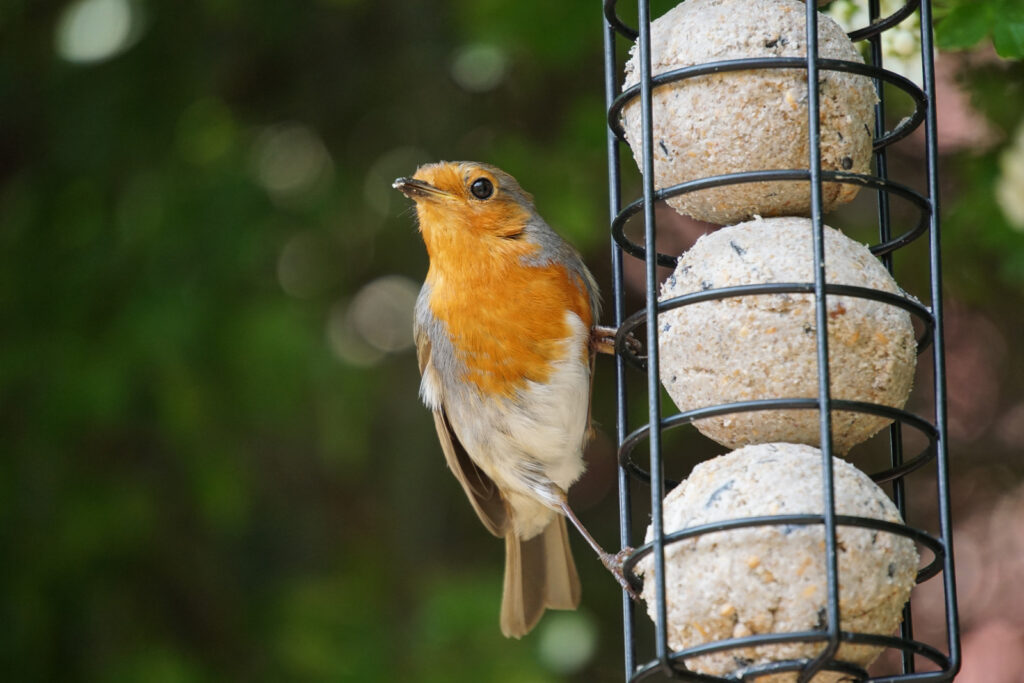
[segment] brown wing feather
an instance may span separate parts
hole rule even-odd
[[[443,409],[433,411],[436,430],[448,466],[464,490],[470,502],[481,521],[491,534],[499,537],[503,536],[511,529],[512,523],[507,506],[494,482],[474,463],[457,437],[451,429]],[[430,342],[426,335],[417,333],[416,339],[418,364],[421,374],[433,371],[430,367]]]

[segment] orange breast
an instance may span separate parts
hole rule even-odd
[[[477,386],[484,394],[511,397],[528,381],[544,383],[552,372],[551,362],[565,358],[563,342],[573,332],[565,318],[568,311],[575,313],[589,331],[592,318],[585,286],[563,266],[524,267],[517,258],[486,259],[469,264],[438,269],[433,262],[427,278],[432,287],[430,307],[435,316],[447,325],[454,346],[467,370],[466,380]],[[579,362],[587,363],[588,347],[582,343]]]

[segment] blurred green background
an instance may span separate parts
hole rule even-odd
[[[469,158],[494,162],[517,176],[548,220],[582,250],[610,301],[601,3],[522,1],[216,0],[1,0],[0,17],[0,508],[3,536],[0,570],[0,669],[9,681],[614,681],[622,679],[621,615],[617,587],[574,535],[585,595],[579,613],[550,613],[524,641],[505,641],[497,627],[503,546],[482,529],[444,465],[430,416],[419,404],[409,314],[427,260],[407,202],[389,184],[427,160]],[[999,58],[985,41],[969,52],[944,55],[947,99],[960,98],[942,145],[953,453],[959,519],[986,519],[995,501],[1018,499],[1024,429],[1024,365],[1015,346],[1024,325],[1024,209],[1024,136],[1014,142],[1024,108],[1022,64]],[[604,544],[617,545],[617,509],[609,445],[601,443],[585,485],[573,494],[581,515]],[[612,364],[603,359],[593,412],[608,434],[614,429]],[[897,162],[919,168],[921,147],[909,141]],[[989,613],[965,610],[965,627],[987,623]],[[991,599],[1013,625],[1024,614]],[[627,187],[635,189],[635,170],[624,149]]]

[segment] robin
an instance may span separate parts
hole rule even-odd
[[[432,412],[445,459],[487,530],[505,539],[506,559],[500,626],[504,636],[519,638],[530,631],[546,609],[576,609],[581,588],[568,541],[566,518],[572,522],[623,586],[622,556],[604,552],[568,506],[566,492],[584,471],[583,449],[590,435],[590,396],[594,354],[611,351],[614,330],[595,326],[600,306],[596,283],[576,250],[555,233],[535,210],[532,198],[512,176],[493,166],[471,162],[442,162],[421,166],[412,177],[397,178],[392,186],[415,201],[419,226],[431,263],[415,307],[414,333],[421,376],[420,397]]]

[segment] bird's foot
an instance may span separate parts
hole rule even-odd
[[[617,329],[612,327],[600,326],[595,326],[591,332],[590,342],[591,348],[594,352],[611,355],[615,355],[615,341],[617,333]],[[631,334],[626,337],[625,344],[629,350],[638,356],[641,355],[643,349],[641,343]]]
[[[633,552],[633,548],[625,548],[614,554],[606,552],[591,535],[569,507],[564,492],[559,495],[557,504],[562,512],[577,529],[598,556],[603,564],[612,574],[620,585],[633,600],[639,601],[640,597],[626,578],[623,567],[624,563]]]
[[[605,567],[609,570],[626,593],[634,600],[639,602],[641,598],[625,576],[624,567],[624,561],[635,551],[631,548],[626,548],[615,554],[605,553],[601,553],[600,558]]]

